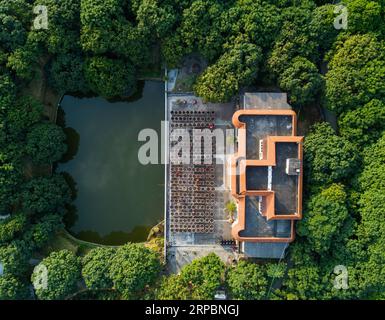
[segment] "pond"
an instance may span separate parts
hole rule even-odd
[[[74,202],[64,220],[69,231],[79,239],[109,245],[118,245],[128,242],[140,242],[146,240],[149,230],[163,219],[164,183],[164,169],[163,165],[141,165],[138,160],[138,151],[143,142],[138,142],[138,132],[146,127],[156,130],[160,138],[161,122],[164,117],[164,82],[146,81],[141,87],[139,97],[131,101],[110,102],[101,98],[79,98],[65,95],[62,101],[58,120],[65,128],[69,150],[57,167],[59,172],[64,172],[67,180],[76,192]]]

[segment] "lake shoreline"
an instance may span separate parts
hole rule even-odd
[[[131,212],[137,217],[149,215],[155,217],[159,208],[163,208],[163,168],[159,167],[159,173],[154,166],[144,169],[140,167],[135,170],[133,168],[138,165],[137,154],[137,132],[131,130],[130,146],[124,145],[124,148],[108,150],[110,144],[123,144],[117,134],[108,133],[112,141],[101,141],[100,162],[91,147],[86,145],[91,144],[96,148],[98,144],[91,140],[87,130],[93,130],[96,136],[99,132],[94,128],[98,126],[96,119],[89,118],[95,113],[97,117],[102,118],[99,131],[126,130],[127,123],[139,130],[138,121],[144,128],[157,126],[163,118],[164,104],[164,82],[157,80],[148,80],[144,82],[143,91],[138,95],[138,99],[129,102],[125,101],[108,101],[101,98],[83,98],[64,95],[59,105],[64,114],[59,113],[57,123],[61,125],[68,135],[69,129],[72,130],[73,139],[78,139],[76,147],[69,141],[69,148],[72,152],[69,157],[65,156],[63,160],[57,164],[57,172],[67,172],[74,184],[72,189],[76,190],[75,200],[73,204],[74,210],[73,223],[77,224],[76,220],[85,210],[84,199],[79,211],[78,196],[84,197],[85,181],[90,181],[87,174],[78,179],[81,166],[94,172],[93,177],[86,187],[90,190],[90,185],[103,184],[94,177],[101,176],[106,180],[114,180],[108,176],[114,177],[115,181],[109,181],[113,185],[103,190],[117,190],[116,202],[121,201],[130,206],[131,204],[124,200],[128,197],[118,190],[125,187],[137,205],[127,210],[133,220]],[[94,229],[97,216],[92,216],[90,229],[86,227],[81,230],[67,225],[68,232],[74,237],[80,240],[103,245],[120,245],[127,242],[144,242],[152,228],[164,218],[161,211],[157,219],[152,221],[150,217],[145,224],[137,224],[130,228],[130,232],[121,231],[117,228],[112,228],[107,232]],[[122,164],[122,160],[109,168],[103,163],[107,159],[105,155],[111,153],[110,162],[114,156],[125,160],[124,156],[129,157],[130,166]],[[141,202],[137,199],[141,193],[132,196],[138,189],[146,193],[150,191],[152,202],[143,197],[142,201],[150,213],[140,209]],[[159,177],[159,181],[151,184],[147,187],[143,182],[143,176],[151,180],[151,174],[147,174],[146,170],[152,172],[152,176]],[[99,209],[92,204],[104,195],[92,197],[88,196],[90,210],[94,212]],[[115,209],[122,211],[115,203],[111,207],[103,206],[108,216],[115,215]],[[130,171],[140,171],[143,175],[135,178],[123,172]],[[119,114],[109,120],[105,109]],[[123,184],[131,179],[139,182],[132,187]],[[95,157],[91,161],[82,148],[86,148]],[[142,114],[142,120],[137,113],[124,112],[134,108]],[[119,217],[118,227],[125,224],[125,219]],[[122,173],[117,174],[112,167],[119,167]],[[75,107],[68,106],[74,101],[80,104]],[[110,224],[113,218],[100,224]],[[126,123],[122,123],[122,119],[130,119]],[[105,121],[110,121],[110,125],[106,126]],[[78,160],[80,165],[72,165]],[[117,184],[116,180],[121,180],[121,185]],[[143,105],[143,99],[145,104],[150,102],[150,105]],[[86,127],[85,133],[80,132]],[[85,121],[78,121],[80,117]],[[122,151],[122,149],[129,149],[129,151]],[[69,117],[67,113],[73,113]],[[140,105],[135,107],[136,102]],[[127,136],[127,132],[122,132]],[[154,204],[149,206],[149,202]],[[120,237],[121,241],[116,239]],[[127,152],[131,152],[128,156]]]

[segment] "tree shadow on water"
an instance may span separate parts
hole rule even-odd
[[[70,204],[65,206],[66,211],[65,215],[63,217],[63,222],[65,226],[66,229],[68,230],[73,227],[76,223],[79,217],[78,215],[78,211],[76,206],[72,204]]]
[[[98,232],[90,230],[85,230],[79,232],[73,235],[81,240],[106,245],[122,245],[128,242],[143,242],[147,240],[148,234],[152,227],[144,226],[137,226],[130,232],[114,231],[102,237]]]
[[[77,153],[79,148],[80,140],[80,136],[78,132],[74,129],[69,127],[67,127],[63,129],[63,130],[66,136],[66,138],[65,142],[67,145],[67,150],[60,161],[61,163],[65,163],[73,159]]]

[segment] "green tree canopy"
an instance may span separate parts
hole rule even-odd
[[[348,0],[343,2],[346,6],[348,11],[348,27],[347,31],[351,33],[368,33],[373,32],[381,34],[381,32],[384,32],[383,19],[383,2],[381,6],[381,0],[369,1],[371,0]]]
[[[176,20],[176,15],[171,5],[165,4],[158,0],[140,0],[137,8],[135,11],[137,23],[138,31],[150,39],[156,40],[164,37],[170,32],[172,32],[171,29]]]
[[[336,18],[336,14],[334,12],[336,5],[332,4],[325,4],[325,5],[318,7],[313,10],[312,17],[310,25],[311,38],[316,41],[319,49],[322,54],[326,52],[331,48],[337,37],[340,31],[334,27],[334,22]]]
[[[183,299],[204,300],[213,299],[217,290],[221,285],[224,278],[225,266],[218,256],[212,253],[204,257],[193,260],[193,262],[184,266],[179,274],[163,280],[157,296],[158,299],[166,300],[173,299]]]
[[[110,270],[110,276],[113,282],[114,288],[122,294],[124,298],[133,298],[148,286],[154,282],[160,271],[160,262],[156,253],[145,247],[141,244],[132,244],[130,243],[118,248],[114,256],[111,261]]]
[[[187,49],[179,44],[183,42],[182,41],[180,33],[177,32],[165,37],[161,40],[161,45],[160,49],[162,57],[166,64],[168,68],[174,68],[179,66],[182,59],[187,52]]]
[[[29,228],[24,234],[23,237],[24,241],[29,244],[32,250],[40,249],[50,241],[55,233],[56,232],[65,226],[63,225],[61,215],[57,214],[45,214],[33,224]]]
[[[131,61],[137,66],[143,66],[148,63],[150,50],[148,38],[144,36],[142,28],[139,31],[132,21],[135,14],[131,9],[130,2],[123,0],[81,0],[81,46],[85,52],[90,52],[96,55],[107,54],[117,56],[121,58],[129,59],[130,61],[124,61],[128,64]],[[143,24],[145,17],[144,13],[139,18],[139,24]],[[165,19],[169,18],[165,11],[161,13],[159,11],[154,15],[165,13]],[[149,8],[143,4],[143,12]]]
[[[325,294],[326,289],[331,291],[332,287],[332,283],[330,279],[329,281],[320,267],[314,264],[309,265],[305,264],[296,266],[288,271],[288,276],[285,280],[283,285],[285,290],[283,295],[283,299],[292,300],[322,299]]]
[[[373,99],[362,107],[344,113],[339,117],[338,122],[341,136],[346,138],[356,146],[361,149],[377,141],[382,135],[385,130],[385,103],[377,99]]]
[[[103,54],[107,52],[116,52],[117,48],[121,48],[119,41],[123,39],[121,37],[124,33],[124,29],[127,28],[132,27],[130,22],[124,17],[124,10],[126,1],[122,0],[81,0],[81,12],[80,16],[81,20],[81,43],[84,50],[92,52],[95,54]]]
[[[384,202],[385,196],[383,192],[384,189],[379,190],[369,189],[361,196],[359,203],[361,208],[360,211],[362,220],[359,229],[359,234],[363,236],[365,241],[372,243],[384,238],[383,234],[385,233],[384,219],[385,207]]]
[[[216,63],[208,67],[202,75],[198,78],[194,89],[196,94],[207,101],[214,102],[227,102],[238,93],[238,90],[243,86],[249,85],[257,78],[258,66],[262,58],[261,49],[253,44],[249,43],[240,42],[231,47],[220,57]]]
[[[10,1],[6,0],[0,0],[0,12],[9,16],[17,17],[20,22],[25,26],[30,26],[31,18],[32,20],[32,8],[30,3],[29,3],[24,0],[14,0]]]
[[[79,54],[68,53],[66,54],[60,54],[55,57],[51,63],[49,67],[49,81],[52,86],[55,90],[61,94],[68,93],[86,93],[88,89],[85,78],[84,71],[84,61],[83,57]]]
[[[358,164],[358,158],[353,145],[347,140],[336,135],[330,125],[326,123],[321,123],[314,125],[310,134],[306,137],[304,145],[304,155],[305,171],[308,182],[313,186],[320,186],[328,184],[332,182],[337,182],[342,180],[355,172]]]
[[[4,275],[11,274],[9,275],[22,276],[29,266],[28,262],[30,258],[30,252],[24,247],[22,242],[18,241],[14,241],[9,244],[0,246],[0,262],[2,263]]]
[[[42,165],[48,165],[61,159],[61,158],[67,149],[67,145],[65,143],[66,136],[61,128],[55,124],[51,123],[40,123],[35,125],[27,135],[27,139],[26,150],[27,154],[31,156],[32,160],[35,164]]]
[[[38,59],[38,54],[37,47],[33,44],[27,43],[25,46],[17,48],[8,56],[8,61],[6,65],[8,69],[13,71],[18,78],[23,79],[29,81],[34,77],[37,65],[36,63]]]
[[[303,218],[297,225],[297,232],[300,236],[305,237],[310,244],[313,251],[322,254],[328,251],[333,246],[342,245],[339,240],[344,236],[345,240],[348,236],[342,233],[343,227],[344,224],[349,215],[346,205],[346,194],[342,185],[334,184],[329,187],[324,189],[318,194],[312,195],[306,204]]]
[[[359,221],[355,237],[349,240],[349,254],[355,258],[349,271],[349,284],[354,290],[353,297],[372,299],[376,298],[377,292],[383,292],[385,287],[383,267],[385,263],[385,256],[383,250],[385,243],[385,195],[385,183],[384,156],[385,136],[382,136],[375,144],[365,149],[363,163],[363,170],[359,177],[359,187],[356,189],[361,190],[358,203]],[[346,294],[347,298],[351,298]]]
[[[312,13],[312,9],[304,5],[302,6],[298,5],[298,6],[286,8],[281,12],[282,26],[281,31],[276,40],[267,62],[270,69],[277,76],[284,72],[292,62],[295,57],[299,56],[307,59],[312,62],[315,62],[318,58],[317,42],[312,38],[312,34],[310,29],[310,25],[313,14]]]
[[[358,178],[358,185],[354,185],[359,198],[358,202],[359,222],[355,237],[349,240],[349,252],[354,259],[349,275],[350,285],[355,289],[353,297],[369,299],[377,299],[382,297],[377,292],[383,292],[385,288],[384,273],[385,256],[382,248],[385,244],[385,196],[385,136],[383,132],[382,137],[374,144],[363,149],[363,169]]]
[[[268,277],[273,278],[282,278],[286,275],[285,274],[287,268],[287,264],[283,262],[278,262],[280,263],[270,263],[266,264],[266,273]]]
[[[160,285],[156,292],[156,299],[161,300],[187,300],[192,299],[192,296],[194,296],[193,292],[189,286],[185,286],[187,285],[179,275],[171,274],[173,275],[162,277]]]
[[[364,150],[363,165],[363,170],[359,178],[359,183],[361,191],[370,190],[385,190],[385,151],[385,134],[383,134],[381,138],[373,145],[369,147]]]
[[[50,177],[36,177],[27,182],[23,185],[20,197],[23,209],[26,211],[34,213],[51,212],[55,212],[58,208],[62,208],[66,204],[70,202],[71,198],[71,191],[63,176],[59,174],[55,174]]]
[[[0,300],[19,300],[26,299],[30,297],[29,287],[25,284],[19,279],[11,275],[3,275],[5,276],[0,276]]]
[[[70,52],[79,49],[80,31],[80,0],[68,0],[64,1],[50,0],[35,0],[35,3],[41,5],[46,5],[48,12],[48,29],[42,29],[33,31],[36,40],[38,40],[44,43],[49,53],[56,54],[61,54]]]
[[[135,80],[135,71],[133,65],[120,60],[112,59],[101,57],[93,57],[86,60],[85,76],[91,90],[97,94],[107,98],[111,98],[119,96],[130,96],[135,90],[136,85]]]
[[[31,280],[35,285],[35,292],[37,297],[41,300],[58,300],[66,298],[69,295],[76,292],[77,288],[77,284],[81,277],[81,264],[79,258],[77,257],[71,252],[67,250],[62,250],[60,251],[52,252],[49,256],[42,260],[31,276]],[[39,281],[44,277],[44,273],[42,270],[46,267],[47,275],[47,287],[44,286],[44,281]]]
[[[17,214],[9,217],[0,221],[0,243],[4,243],[14,239],[14,238],[24,230],[28,222],[26,216],[22,214]]]
[[[7,128],[10,135],[18,139],[23,139],[28,129],[33,125],[40,121],[42,117],[43,111],[43,107],[41,103],[35,99],[29,96],[22,96],[15,101],[9,108],[7,115]]]
[[[2,73],[1,75],[0,73],[0,114],[7,110],[11,104],[13,102],[16,95],[16,86],[13,80],[10,75],[6,73]]]
[[[0,212],[9,213],[10,206],[14,203],[16,199],[15,195],[18,189],[19,184],[22,182],[22,173],[18,157],[9,152],[4,147],[4,151],[0,149]]]
[[[109,272],[110,265],[115,253],[115,250],[111,248],[99,247],[100,248],[95,248],[88,252],[83,259],[82,275],[88,288],[94,290],[113,288],[113,283],[111,278]]]
[[[257,300],[266,298],[268,282],[266,276],[266,271],[264,267],[254,263],[243,261],[239,261],[237,265],[233,267],[228,271],[227,278],[227,285],[231,294],[231,297],[235,299],[248,300]]]
[[[344,41],[338,43],[337,48],[328,65],[329,70],[326,76],[326,102],[329,109],[339,113],[344,111],[353,110],[367,103],[373,99],[381,99],[385,98],[385,56],[384,43],[376,39],[373,35],[366,34],[364,35],[356,35],[349,37]]]
[[[241,35],[242,35],[250,42],[264,49],[270,49],[279,33],[280,19],[280,10],[276,7],[266,1],[258,0],[245,0],[241,1],[238,1],[227,10],[223,11],[220,21],[222,36],[229,44]]]
[[[9,52],[11,52],[21,45],[23,45],[26,40],[27,33],[22,24],[17,18],[8,14],[2,13],[0,10],[0,47]]]
[[[224,10],[224,6],[221,1],[213,0],[194,0],[190,7],[184,10],[181,25],[181,38],[188,49],[191,52],[196,50],[209,60],[211,61],[221,54],[221,48],[223,44],[224,40],[221,33],[220,26],[222,18],[222,13]]]
[[[300,106],[307,105],[315,101],[316,97],[319,93],[323,83],[323,78],[319,73],[317,68],[313,63],[306,59],[301,57],[296,57],[289,66],[279,77],[279,83],[282,90],[289,92],[290,99],[290,103],[296,106]]]

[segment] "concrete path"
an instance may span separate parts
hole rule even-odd
[[[192,245],[194,246],[180,246],[170,247],[168,250],[168,271],[171,273],[179,273],[182,267],[187,264],[191,263],[194,259],[201,258],[211,253],[215,253],[224,263],[229,264],[238,258],[236,253],[231,246],[211,245],[204,245],[198,246]]]

